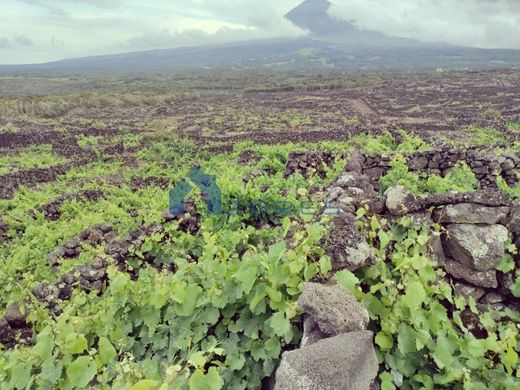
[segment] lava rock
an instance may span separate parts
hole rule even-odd
[[[479,224],[494,225],[505,220],[509,212],[509,207],[490,207],[468,203],[460,203],[462,204],[449,205],[440,210],[436,210],[434,214],[434,219],[436,223],[459,224]]]
[[[508,230],[503,225],[496,225],[482,226],[462,224],[455,224],[447,226],[447,235],[444,247],[446,251],[454,260],[478,271],[487,271],[495,269],[496,265],[500,262],[505,253],[505,245],[509,238]]]
[[[483,297],[485,293],[485,289],[460,282],[453,283],[455,284],[453,285],[455,294],[463,296],[468,300],[471,296],[476,301]]]
[[[495,270],[482,271],[478,271],[471,268],[464,264],[455,261],[451,259],[447,259],[444,263],[444,268],[448,274],[459,280],[463,280],[473,285],[478,287],[489,288],[498,288],[497,274]]]
[[[4,318],[10,326],[11,328],[15,329],[19,329],[27,326],[26,318],[28,314],[26,309],[23,313],[20,307],[16,302],[8,307],[4,315]]]
[[[332,262],[333,270],[347,269],[353,271],[362,267],[373,264],[374,254],[371,248],[356,227],[353,216],[346,214],[342,214],[335,218],[334,223],[334,227],[328,236],[324,240],[327,253],[332,257]]]
[[[406,214],[410,211],[416,208],[411,206],[418,202],[416,196],[403,186],[396,186],[388,189],[385,194],[386,198],[386,206],[388,210],[392,215],[397,216],[402,216]]]
[[[373,345],[373,333],[369,331],[358,331],[340,335],[320,341],[304,348],[284,353],[275,378],[275,390],[297,390],[308,389],[333,390],[337,389],[360,390],[368,390],[376,377],[379,367]]]
[[[337,284],[330,286],[314,283],[305,284],[303,292],[298,301],[298,303],[306,317],[311,319],[312,321],[308,323],[308,331],[317,328],[320,334],[329,337],[348,332],[366,329],[369,321],[369,317],[367,312],[363,305],[357,301],[353,294],[343,287]],[[309,339],[310,332],[306,336],[304,333],[304,339]],[[311,338],[316,341],[316,336]]]

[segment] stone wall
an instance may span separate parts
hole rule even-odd
[[[500,176],[504,178],[508,184],[513,185],[518,182],[517,175],[520,169],[520,153],[497,155],[492,151],[482,147],[475,146],[465,149],[443,148],[435,150],[404,154],[411,172],[433,174],[444,176],[459,162],[464,162],[471,168],[479,182],[480,188],[496,188],[496,179]],[[292,152],[289,157],[286,167],[285,176],[287,177],[295,173],[300,173],[307,177],[313,174],[323,175],[326,167],[331,167],[337,157],[350,161],[347,169],[368,175],[376,184],[380,177],[386,174],[391,166],[393,154],[379,154],[375,153],[365,154],[357,152],[349,153],[323,152]]]
[[[433,237],[431,243],[431,258],[442,266],[458,291],[466,293],[472,291],[477,302],[483,305],[490,304],[499,304],[520,311],[520,300],[512,296],[508,289],[513,281],[515,270],[505,274],[496,270],[496,266],[506,253],[506,246],[509,241],[520,247],[520,201],[513,200],[499,189],[490,189],[467,193],[450,193],[417,197],[402,186],[391,187],[383,196],[376,192],[367,175],[347,171],[340,175],[326,190],[326,200],[328,207],[340,209],[340,215],[336,217],[334,229],[326,240],[326,245],[333,262],[333,268],[354,270],[372,263],[372,257],[368,245],[364,239],[356,230],[353,224],[355,220],[354,212],[366,203],[371,213],[382,216],[390,220],[407,215],[414,221],[424,226],[437,224],[441,226],[442,235]],[[520,256],[515,254],[516,268],[520,267]]]
[[[336,209],[340,212],[335,218],[333,227],[322,243],[331,257],[334,272],[345,268],[352,271],[374,264],[375,258],[371,247],[355,226],[356,210],[367,205],[370,213],[392,221],[408,215],[413,223],[427,226],[440,225],[441,235],[431,234],[429,246],[431,260],[445,271],[445,278],[452,284],[454,294],[473,298],[482,312],[509,309],[520,313],[520,299],[514,296],[509,289],[515,279],[515,272],[520,266],[520,255],[514,255],[514,270],[504,273],[495,268],[508,252],[508,243],[512,242],[520,249],[520,203],[496,188],[467,193],[450,193],[417,197],[402,186],[391,187],[383,196],[376,190],[377,184],[372,176],[362,169],[356,169],[351,165],[324,190],[324,197],[329,209]],[[374,356],[373,334],[367,330],[368,318],[364,309],[350,292],[336,285],[323,285],[310,283],[306,285],[298,303],[304,315],[304,332],[300,349],[284,353],[276,377],[275,389],[282,390],[325,388],[379,389],[376,377],[378,369]],[[478,338],[485,337],[486,331],[478,316],[468,309],[461,313],[462,323]],[[420,169],[427,168],[420,155],[416,154],[410,162]],[[390,160],[370,157],[364,163],[380,166]],[[446,162],[435,162],[436,166],[448,168]],[[470,157],[476,162],[482,157]]]

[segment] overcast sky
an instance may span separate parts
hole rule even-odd
[[[2,0],[0,16],[0,63],[37,63],[66,58],[141,50],[227,42],[241,40],[281,37],[293,37],[306,34],[283,19],[283,15],[303,0],[39,0]],[[376,30],[404,37],[416,38],[426,41],[443,42],[481,47],[497,47],[520,48],[520,0],[335,0],[330,12],[333,16],[354,22],[359,28]]]

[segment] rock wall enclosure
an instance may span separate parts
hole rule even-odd
[[[445,148],[434,150],[403,154],[411,172],[431,174],[445,176],[458,162],[465,162],[472,170],[479,182],[481,188],[496,188],[496,179],[500,176],[511,186],[518,182],[517,174],[520,168],[520,153],[514,153],[498,155],[483,147],[474,146],[466,149]],[[331,167],[334,163],[336,158],[343,158],[349,160],[348,170],[364,174],[370,178],[377,187],[377,181],[389,171],[394,154],[379,154],[375,153],[365,154],[357,152],[353,153],[318,152],[292,152],[286,165],[285,177],[289,176],[295,173],[300,173],[307,177],[315,172],[322,175],[325,171],[325,167]]]
[[[402,186],[390,187],[383,196],[378,190],[377,179],[389,169],[392,156],[355,154],[345,170],[325,190],[324,199],[329,207],[339,209],[333,228],[324,243],[333,262],[333,270],[347,269],[351,271],[373,264],[374,258],[371,247],[355,226],[356,212],[360,207],[367,207],[370,213],[391,221],[408,215],[412,222],[430,228],[432,232],[429,247],[431,260],[445,271],[445,277],[453,287],[454,294],[474,299],[480,311],[489,311],[509,309],[520,313],[520,299],[512,294],[510,288],[514,282],[515,272],[520,266],[520,255],[511,250],[510,242],[520,248],[520,201],[514,200],[493,185],[500,174],[510,184],[517,183],[518,155],[493,156],[478,153],[476,148],[465,151],[453,150],[415,153],[406,156],[410,170],[441,174],[460,161],[466,161],[480,181],[480,189],[474,192],[416,196]],[[373,334],[366,330],[368,322],[364,309],[343,287],[308,284],[298,303],[304,314],[304,334],[300,349],[285,353],[276,375],[277,389],[328,388],[369,389],[378,387],[376,380],[378,368],[372,364]],[[338,155],[331,153],[306,153],[293,153],[287,164],[286,174],[299,172],[305,175],[324,172],[324,165],[331,166]],[[477,338],[486,338],[486,332],[477,315],[467,309],[460,316],[464,324]],[[498,271],[497,265],[508,255],[513,257],[514,269],[507,272]]]

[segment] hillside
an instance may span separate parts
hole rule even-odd
[[[204,69],[261,70],[328,71],[333,70],[354,72],[367,71],[390,71],[411,72],[441,69],[474,70],[520,67],[520,50],[489,50],[451,46],[443,44],[430,43],[390,36],[374,31],[361,31],[349,22],[333,19],[326,13],[331,3],[325,0],[307,0],[287,13],[285,17],[299,27],[309,32],[307,37],[295,39],[285,38],[205,46],[155,50],[70,59],[42,64],[0,66],[0,74],[8,74],[74,72],[101,72],[120,73],[143,72],[161,72]]]

